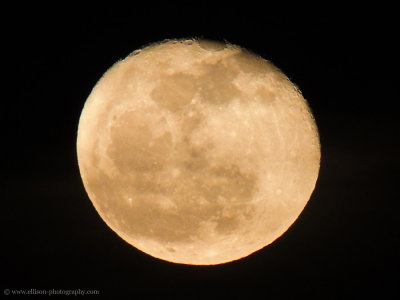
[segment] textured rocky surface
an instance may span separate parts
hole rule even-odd
[[[195,264],[216,264],[241,258],[269,244],[287,230],[301,212],[313,191],[319,170],[320,150],[317,129],[305,101],[295,86],[272,64],[236,46],[207,41],[183,40],[154,44],[132,54],[112,67],[97,84],[87,101],[80,120],[77,146],[80,170],[87,192],[98,212],[110,227],[132,245],[153,256],[175,262]]]

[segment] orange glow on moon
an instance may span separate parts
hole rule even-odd
[[[271,243],[285,232],[297,218],[309,200],[318,177],[320,157],[320,147],[317,127],[306,102],[297,88],[282,72],[266,60],[235,45],[203,40],[168,40],[136,51],[110,68],[98,82],[86,102],[80,118],[77,141],[78,163],[85,188],[97,211],[110,228],[131,245],[150,255],[170,262],[200,265],[219,264],[243,258]]]

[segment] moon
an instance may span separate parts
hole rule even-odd
[[[200,39],[168,40],[146,46],[113,65],[100,79],[86,101],[79,120],[77,143],[78,164],[85,189],[96,210],[107,225],[124,240],[136,248],[154,257],[174,263],[197,265],[215,265],[241,259],[270,244],[284,233],[296,220],[306,205],[315,187],[320,165],[320,145],[318,131],[308,104],[297,87],[272,63],[245,49],[233,44]]]

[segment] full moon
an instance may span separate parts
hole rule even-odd
[[[168,40],[147,46],[113,65],[100,79],[87,99],[80,117],[77,139],[78,164],[85,189],[96,210],[107,225],[129,244],[154,257],[171,262],[196,265],[214,265],[240,259],[270,244],[284,233],[296,220],[306,205],[315,187],[320,165],[320,144],[316,124],[306,101],[297,87],[272,63],[251,52],[232,44],[200,39]]]

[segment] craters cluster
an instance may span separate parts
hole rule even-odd
[[[196,135],[197,130],[206,123],[207,118],[214,117],[206,114],[211,110],[217,110],[227,106],[235,99],[241,98],[241,92],[233,82],[240,71],[226,65],[222,59],[213,63],[200,65],[199,74],[195,75],[182,72],[171,74],[161,73],[149,96],[157,108],[151,113],[145,113],[140,109],[125,112],[112,121],[114,125],[110,131],[110,143],[107,153],[118,173],[110,185],[115,189],[119,199],[114,208],[125,216],[121,225],[129,232],[138,237],[145,237],[164,242],[192,241],[204,235],[202,224],[212,221],[214,234],[228,235],[233,233],[241,223],[250,218],[252,213],[250,202],[257,189],[257,179],[256,172],[243,171],[238,160],[228,154],[236,149],[228,149],[223,153],[216,154],[215,141],[208,139],[203,127],[203,139]],[[199,47],[216,52],[223,49],[221,44],[203,43]],[[166,119],[159,116],[167,115],[179,129],[171,130]]]
[[[215,145],[206,139],[200,140],[193,139],[193,134],[204,121],[205,117],[198,109],[188,108],[194,91],[181,87],[185,85],[192,86],[189,78],[177,74],[175,82],[170,78],[163,82],[165,94],[161,93],[157,88],[153,91],[154,101],[160,102],[159,108],[178,113],[180,129],[180,140],[176,141],[165,120],[158,122],[159,126],[164,126],[166,132],[156,134],[149,121],[138,111],[130,111],[119,116],[110,132],[110,143],[107,153],[118,173],[110,185],[115,189],[119,198],[118,205],[112,207],[125,217],[121,226],[138,237],[146,237],[165,242],[190,241],[203,234],[201,224],[210,219],[216,224],[214,229],[217,234],[229,235],[247,217],[243,214],[256,189],[257,177],[252,173],[244,173],[237,163],[228,156],[215,156]]]

